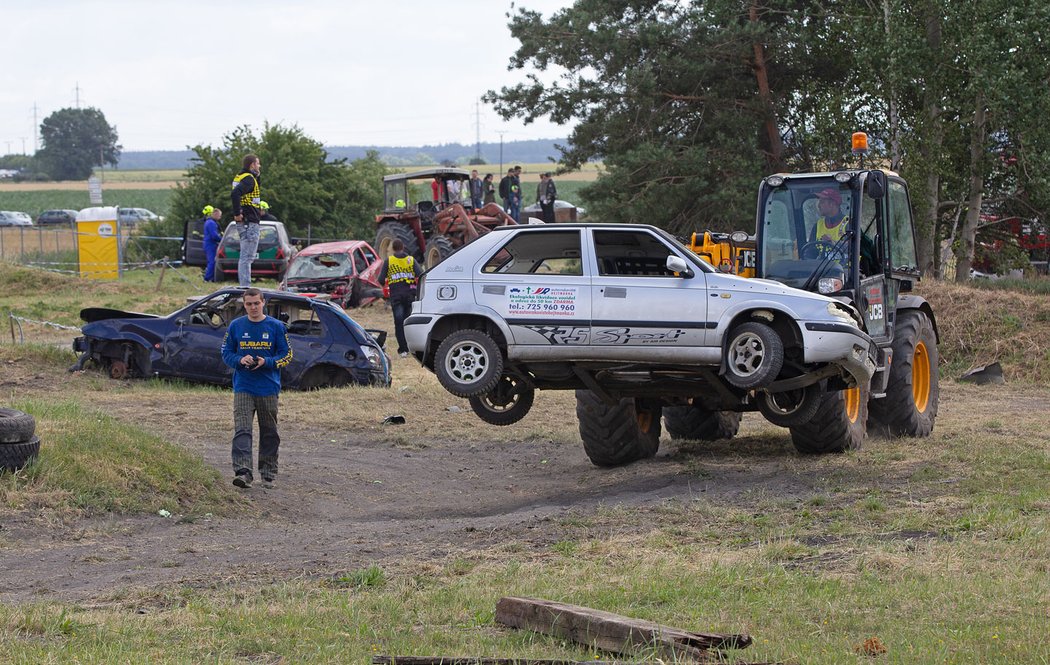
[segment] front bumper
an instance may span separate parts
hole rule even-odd
[[[805,363],[831,363],[841,367],[861,386],[868,385],[877,368],[877,345],[865,332],[846,324],[821,322],[805,322],[802,327]]]

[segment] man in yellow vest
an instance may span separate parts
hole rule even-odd
[[[259,184],[259,176],[261,169],[261,162],[255,154],[247,154],[242,161],[242,172],[233,178],[231,197],[233,218],[239,225],[240,245],[238,267],[238,278],[240,286],[251,287],[251,265],[256,255],[259,241],[259,224],[261,216],[261,196]]]
[[[403,358],[408,356],[408,348],[404,330],[404,322],[411,312],[411,307],[416,297],[418,277],[424,272],[413,256],[406,253],[403,241],[396,239],[390,244],[393,253],[386,259],[381,273],[389,289],[389,300],[393,316],[399,356]]]
[[[841,213],[842,198],[839,191],[828,187],[817,194],[818,200],[818,211],[820,215],[817,221],[815,231],[815,240],[833,245],[840,240],[847,230],[849,218]]]

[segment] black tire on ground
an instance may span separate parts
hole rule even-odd
[[[454,251],[453,243],[446,235],[434,234],[427,242],[424,254],[424,268],[430,269],[452,254]]]
[[[364,288],[362,280],[358,277],[352,277],[349,288],[343,299],[342,305],[344,309],[354,308],[359,307],[362,299],[362,295]]]
[[[394,240],[399,239],[404,245],[406,253],[420,259],[421,251],[418,241],[411,227],[396,221],[385,221],[378,226],[374,246],[380,257],[384,259],[393,254],[392,245]]]
[[[506,426],[519,421],[529,412],[533,404],[535,391],[521,380],[508,374],[504,374],[500,379],[495,388],[489,392],[482,395],[472,396],[468,398],[471,408],[480,419],[490,424],[500,426]]]
[[[733,386],[743,389],[750,389],[767,385],[776,379],[783,365],[784,351],[783,344],[778,334],[770,327],[762,323],[752,321],[738,325],[728,334],[725,350],[726,371],[725,378]]]
[[[585,452],[594,465],[602,467],[618,466],[642,459],[654,457],[659,448],[661,429],[661,405],[646,406],[634,398],[621,398],[614,407],[606,403],[596,394],[588,390],[576,390],[576,397],[580,436],[583,441]]]
[[[353,376],[346,370],[339,367],[328,365],[320,365],[314,367],[307,371],[300,382],[299,388],[304,391],[336,387],[342,387],[353,383]]]
[[[920,310],[904,310],[898,313],[892,349],[893,353],[885,397],[871,401],[870,408],[871,426],[880,434],[893,437],[925,437],[931,435],[938,410],[939,392],[939,357],[933,325],[928,315]]]
[[[448,392],[459,397],[469,397],[488,393],[497,385],[503,372],[503,360],[501,352],[495,341],[485,332],[475,329],[465,329],[451,334],[442,341],[435,356],[435,373],[439,381]]]
[[[822,396],[825,389],[823,382],[818,382],[800,389],[774,393],[760,392],[757,398],[757,403],[760,413],[772,424],[784,427],[789,427],[806,423],[817,413],[822,401]]]
[[[32,436],[28,441],[17,443],[4,443],[0,444],[0,471],[15,471],[23,467],[38,456],[40,445],[39,437]]]
[[[712,411],[696,405],[663,407],[664,423],[668,433],[673,439],[685,439],[711,441],[723,439],[730,439],[735,436],[738,431],[741,418],[741,413],[726,411]]]
[[[867,388],[852,388],[854,389],[824,392],[816,413],[808,422],[790,427],[793,444],[800,453],[809,454],[837,453],[860,448],[866,435],[867,410],[869,392]]]
[[[29,441],[35,433],[35,418],[31,415],[11,408],[0,408],[0,444],[19,443]]]

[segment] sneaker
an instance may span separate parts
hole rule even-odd
[[[233,480],[233,485],[237,487],[246,489],[252,487],[252,479],[249,475],[245,474],[237,474]]]
[[[275,479],[272,477],[262,477],[260,485],[264,488],[273,488]]]
[[[399,357],[401,358],[405,358],[409,355],[407,351],[401,351],[403,352],[399,352]]]

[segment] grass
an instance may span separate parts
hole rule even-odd
[[[78,210],[96,205],[90,202],[86,185],[82,190],[60,189],[0,190],[0,210],[15,210],[27,212],[35,219],[42,211],[50,209],[71,209]],[[104,204],[111,206],[147,208],[162,216],[167,215],[172,189],[162,188],[160,189],[124,189],[104,191]]]

